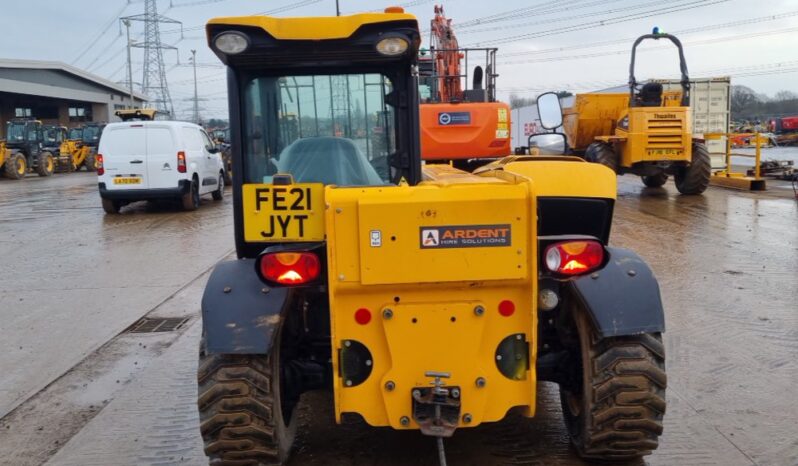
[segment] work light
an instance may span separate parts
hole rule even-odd
[[[244,52],[249,47],[250,42],[247,36],[242,33],[234,31],[227,32],[224,32],[216,36],[214,40],[214,46],[220,51],[229,55],[235,55]]]
[[[397,36],[391,36],[381,39],[376,45],[376,49],[380,54],[388,56],[395,56],[403,54],[408,49],[409,43],[406,38]]]

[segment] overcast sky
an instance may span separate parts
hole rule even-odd
[[[624,84],[628,77],[629,52],[634,38],[658,26],[664,31],[676,33],[683,42],[691,77],[732,76],[732,84],[743,84],[770,96],[781,90],[798,91],[798,0],[536,0],[431,0],[393,1],[339,0],[343,14],[374,9],[397,3],[418,17],[421,29],[427,31],[435,3],[442,3],[455,28],[461,46],[498,47],[499,97],[512,93],[532,97],[547,90],[589,91]],[[13,58],[63,61],[114,81],[126,82],[124,29],[119,24],[118,17],[144,13],[144,0],[16,0],[3,2],[3,39],[0,43],[0,58]],[[243,15],[279,10],[278,17],[335,14],[335,0],[158,0],[159,13],[182,22],[185,31],[182,40],[174,24],[161,25],[163,42],[176,46],[179,54],[165,51],[167,76],[177,116],[189,118],[193,91],[192,71],[188,63],[191,48],[197,50],[199,90],[203,117],[227,117],[224,69],[206,45],[202,26],[210,17]],[[640,46],[637,68],[638,79],[678,77],[677,52],[661,42]],[[143,49],[133,49],[133,81],[141,82]],[[130,32],[134,39],[143,36],[143,25],[135,22]]]

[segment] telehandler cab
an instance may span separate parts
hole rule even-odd
[[[420,41],[417,19],[396,6],[384,12],[335,17],[279,18],[262,16],[224,17],[210,20],[206,30],[210,47],[227,67],[233,174],[234,232],[238,259],[216,264],[202,298],[202,324],[198,372],[198,405],[201,432],[209,462],[216,465],[263,464],[278,465],[287,460],[297,427],[297,404],[305,391],[332,390],[335,420],[357,415],[372,425],[433,435],[443,457],[443,440],[457,430],[502,420],[512,407],[534,417],[539,380],[559,383],[565,420],[577,451],[585,457],[615,460],[637,459],[657,448],[665,408],[664,319],[658,285],[649,267],[633,252],[608,245],[616,188],[615,174],[604,166],[565,156],[506,157],[468,173],[443,164],[423,166],[419,148],[418,48]],[[386,147],[372,150],[370,126],[382,118]],[[295,132],[281,126],[298,124]]]
[[[703,140],[694,138],[692,133],[690,83],[687,66],[681,42],[673,35],[661,33],[655,28],[652,34],[643,35],[633,43],[629,75],[629,93],[627,99],[621,94],[588,93],[576,95],[574,106],[566,111],[565,133],[573,150],[578,153],[583,152],[587,160],[605,165],[619,174],[631,173],[640,176],[647,187],[659,187],[665,184],[669,175],[673,177],[678,191],[683,194],[701,194],[708,186],[711,174],[711,164],[710,155]],[[662,84],[649,81],[641,86],[635,76],[636,51],[639,44],[648,39],[658,40],[667,39],[677,47],[679,56],[682,88],[680,95],[670,92],[664,92]]]

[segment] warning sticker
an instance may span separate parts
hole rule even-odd
[[[497,111],[498,109],[497,115],[498,119],[497,121],[501,123],[504,122],[505,124],[508,120],[507,109],[505,108],[498,108]]]
[[[469,225],[425,227],[420,227],[420,245],[421,249],[438,248],[494,247],[511,246],[511,227],[508,223],[499,225]]]

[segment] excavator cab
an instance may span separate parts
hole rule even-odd
[[[445,17],[443,7],[435,5],[435,17],[431,20],[430,47],[419,56],[419,80],[422,98],[420,106],[422,158],[428,163],[449,163],[468,171],[511,153],[510,132],[510,109],[508,104],[496,100],[496,48],[463,48],[459,46],[450,19]]]

